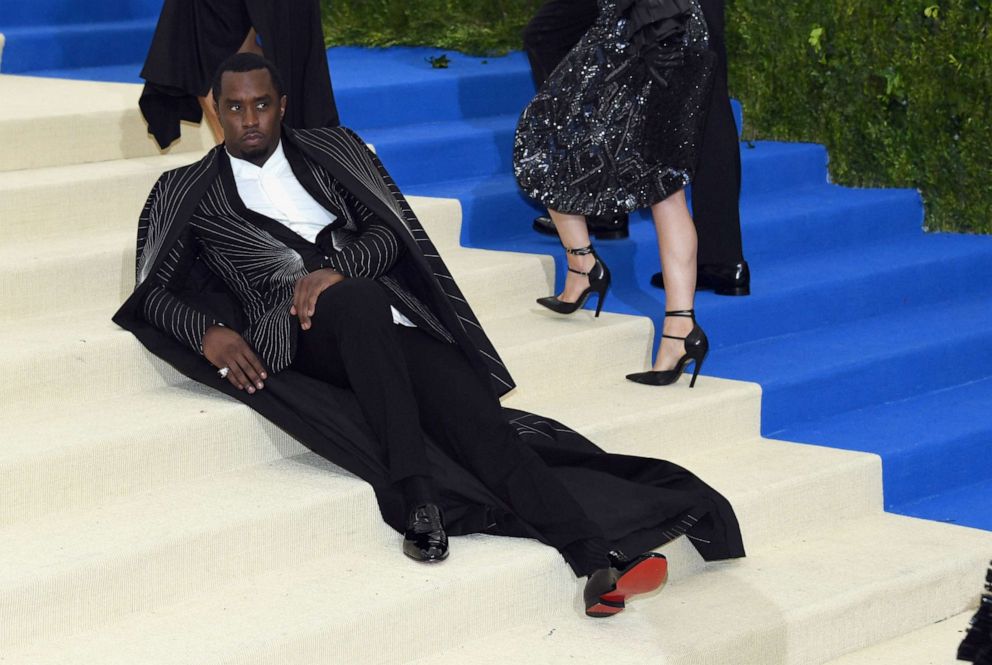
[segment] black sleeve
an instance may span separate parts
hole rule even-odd
[[[221,322],[189,305],[174,293],[175,283],[180,282],[184,271],[196,257],[195,240],[190,232],[177,241],[157,272],[149,278],[151,285],[142,304],[142,315],[147,322],[180,342],[185,344],[198,353],[202,354],[202,343],[205,332],[211,325],[223,325]]]
[[[341,190],[342,197],[349,206],[360,232],[352,234],[353,238],[338,250],[334,249],[331,233],[325,233],[318,237],[318,245],[323,252],[304,264],[308,271],[324,268],[332,268],[349,278],[360,277],[376,279],[387,273],[394,265],[405,249],[393,230],[349,192]]]

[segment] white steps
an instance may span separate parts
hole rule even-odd
[[[934,623],[915,631],[852,653],[832,661],[827,665],[961,665],[962,661],[956,659],[957,648],[967,632],[968,623],[973,613],[971,611]]]
[[[503,403],[564,421],[612,452],[662,457],[687,467],[725,494],[738,510],[749,558],[705,566],[684,539],[669,545],[673,581],[660,595],[639,600],[613,621],[591,621],[581,616],[580,586],[556,552],[533,541],[479,536],[454,539],[451,559],[438,567],[417,566],[402,558],[398,536],[381,521],[371,487],[316,457],[240,403],[191,383],[152,356],[108,319],[131,287],[136,215],[159,172],[196,160],[211,141],[203,129],[194,130],[162,157],[146,134],[136,107],[138,87],[0,76],[0,95],[15,100],[0,112],[0,172],[0,362],[6,378],[0,390],[0,542],[0,662],[23,663],[444,663],[643,663],[780,665],[824,663],[854,650],[920,630],[973,604],[992,549],[992,534],[883,514],[880,463],[876,456],[760,439],[760,387],[702,376],[693,391],[686,383],[657,390],[624,381],[623,374],[644,368],[650,359],[651,321],[628,316],[553,316],[532,302],[553,289],[551,258],[459,248],[458,201],[413,198],[412,203],[520,386]],[[71,110],[57,105],[58,99],[79,99]]]
[[[150,135],[138,108],[141,86],[130,84],[99,83],[5,75],[0,75],[0,99],[4,99],[4,109],[0,121],[0,144],[5,148],[0,154],[0,171],[20,170],[151,156],[162,153]],[[182,137],[169,151],[199,153],[215,144],[205,122],[196,127],[183,122]]]

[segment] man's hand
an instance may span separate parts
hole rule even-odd
[[[232,385],[251,394],[265,387],[263,381],[267,376],[263,366],[251,348],[237,332],[223,326],[215,325],[209,327],[203,337],[203,355],[217,368],[229,368],[227,379]]]
[[[343,275],[334,270],[325,268],[313,272],[297,281],[294,292],[293,303],[290,309],[290,314],[299,317],[302,330],[308,330],[311,326],[311,318],[314,314],[317,300],[322,292],[345,279]]]

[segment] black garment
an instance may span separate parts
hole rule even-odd
[[[688,185],[694,173],[716,57],[708,48],[705,22],[696,0],[600,0],[601,13],[588,31],[553,72],[524,111],[517,126],[514,145],[514,172],[521,189],[550,209],[565,213],[598,216],[629,212],[655,204]]]
[[[284,122],[297,129],[339,125],[327,62],[318,0],[165,0],[156,30],[141,75],[146,81],[139,105],[153,135],[163,150],[180,136],[179,121],[201,122],[202,113],[197,97],[207,96],[216,71],[224,59],[238,51],[252,27],[257,31],[264,54],[279,70],[289,102]]]
[[[354,391],[305,375],[292,366],[269,375],[265,389],[249,395],[217,377],[216,370],[185,341],[145,320],[143,303],[159,284],[151,278],[165,265],[220,174],[214,152],[200,162],[166,174],[158,181],[139,220],[136,289],[115,315],[113,320],[134,334],[152,352],[189,377],[242,401],[313,451],[372,484],[384,520],[402,534],[408,517],[405,498],[393,479],[389,451],[372,428]],[[533,472],[525,457],[540,458],[610,545],[630,553],[655,548],[686,533],[706,560],[733,558],[745,555],[734,511],[724,497],[685,469],[661,460],[608,454],[562,424],[531,414],[502,408],[502,417],[517,433],[522,474]],[[484,423],[496,423],[497,397],[513,387],[512,380],[434,247],[386,171],[357,135],[343,128],[287,132],[290,141],[388,226],[404,246],[389,274],[426,306],[453,336],[454,345],[437,340],[432,346],[457,350],[463,360],[460,377],[474,372],[477,387],[492,399]],[[555,516],[540,515],[541,505],[513,507],[500,493],[520,475],[512,474],[500,483],[455,455],[444,441],[424,432],[424,446],[450,536],[478,532],[535,538],[550,544],[558,543],[562,531],[542,526]],[[245,303],[200,258],[178,265],[168,288],[172,295],[217,321],[246,321]],[[595,542],[587,538],[564,546],[563,554],[575,570],[583,570],[583,556],[595,559]],[[463,404],[435,405],[445,419],[457,421],[465,417]],[[506,428],[489,425],[503,440]]]
[[[729,99],[725,39],[724,0],[699,0],[709,32],[709,47],[717,56],[712,92],[709,102],[692,188],[693,216],[699,235],[698,260],[700,264],[734,265],[743,261],[739,208],[741,173],[738,136]],[[549,75],[592,25],[598,15],[597,0],[546,0],[524,30],[524,47],[529,59],[536,86],[541,87]]]
[[[390,478],[395,484],[411,476],[432,476],[427,459],[424,433],[512,509],[515,515],[540,533],[543,540],[563,552],[570,552],[576,575],[582,576],[607,565],[608,543],[545,463],[521,441],[517,432],[509,423],[490,384],[481,381],[462,352],[454,345],[444,343],[418,329],[394,324],[382,286],[368,279],[349,279],[326,290],[318,300],[311,330],[301,333],[298,354],[292,366],[297,371],[355,393],[361,409],[385,449]]]

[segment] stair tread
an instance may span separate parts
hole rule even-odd
[[[880,404],[788,428],[782,434],[812,441],[830,441],[832,446],[890,454],[908,450],[927,449],[944,440],[992,431],[992,421],[986,419],[992,400],[992,377],[935,391],[923,393],[909,398]]]
[[[906,349],[935,347],[948,348],[959,340],[992,334],[992,316],[985,302],[968,301],[947,304],[938,311],[931,306],[890,311],[875,317],[846,322],[828,327],[762,339],[727,348],[713,362],[718,375],[730,378],[743,377],[759,381],[767,391],[773,386],[793,384],[808,381],[810,377],[832,369],[866,365],[875,358],[899,356]],[[935,316],[939,316],[944,335],[936,337],[928,333],[934,326]],[[985,361],[988,354],[980,349],[975,361]]]
[[[374,647],[385,650],[402,648],[430,658],[430,662],[463,662],[469,652],[473,662],[527,662],[518,658],[559,648],[577,654],[609,633],[611,645],[635,645],[668,656],[705,653],[713,645],[741,639],[746,633],[785,645],[785,625],[844,611],[863,617],[866,596],[879,594],[874,608],[894,609],[886,598],[888,589],[908,587],[921,599],[929,585],[953,586],[962,570],[978,569],[992,536],[883,514],[845,523],[843,532],[822,534],[753,554],[747,559],[708,566],[702,574],[675,580],[657,597],[638,598],[622,619],[593,624],[564,605],[570,597],[574,603],[582,585],[570,580],[553,551],[528,541],[508,542],[480,536],[453,540],[451,560],[428,569],[403,561],[397,551],[369,549],[359,561],[334,556],[287,571],[272,572],[177,605],[21,655],[37,663],[56,662],[67,654],[104,663],[209,662],[278,647],[280,642],[306,641],[321,654],[352,644],[390,630],[393,638]],[[441,654],[454,633],[464,640],[465,611],[489,613],[488,625],[514,623],[520,626]],[[548,578],[560,588],[535,611],[520,595],[535,575]],[[396,638],[397,633],[422,631],[421,620],[433,626],[424,642]],[[409,609],[421,606],[424,596],[437,599],[429,616]],[[527,619],[507,618],[505,611],[492,615],[492,608],[508,605]],[[845,648],[832,640],[825,645],[796,646],[814,651]],[[942,597],[937,613],[961,612]],[[863,640],[866,635],[846,635],[839,642]],[[859,624],[860,632],[871,634],[881,629]],[[672,612],[684,605],[699,610],[691,612]],[[837,561],[844,561],[844,575],[837,575]],[[554,647],[545,638],[558,633]],[[482,586],[481,595],[464,593]],[[715,638],[713,625],[725,627]]]

